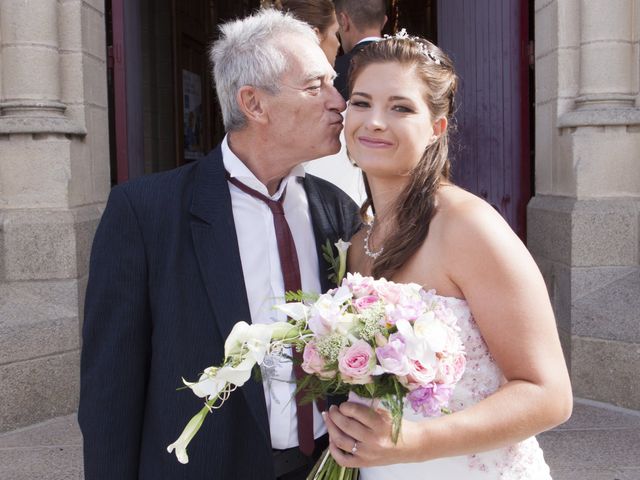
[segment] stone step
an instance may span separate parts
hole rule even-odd
[[[567,423],[537,437],[545,452],[545,457],[551,468],[554,480],[640,480],[640,412],[620,408],[588,400],[576,399],[572,417]],[[69,415],[0,435],[0,479],[15,480],[79,480],[83,478],[82,452],[82,439],[75,415]]]

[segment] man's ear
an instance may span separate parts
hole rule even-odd
[[[265,118],[265,112],[262,100],[262,92],[252,86],[245,85],[240,88],[237,93],[236,98],[240,109],[248,120],[263,122]]]
[[[386,14],[384,18],[384,19],[380,28],[380,31],[382,31],[388,20],[388,18]]]
[[[337,17],[338,23],[341,29],[345,32],[349,30],[350,24],[350,20],[348,15],[343,11],[344,12],[339,12]]]

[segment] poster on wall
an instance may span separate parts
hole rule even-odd
[[[184,134],[184,156],[185,160],[193,160],[203,156],[202,127],[202,87],[201,76],[188,70],[183,70],[183,112]]]

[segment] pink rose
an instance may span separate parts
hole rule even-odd
[[[392,282],[391,282],[381,280],[375,283],[375,289],[378,295],[386,302],[391,304],[395,304],[399,302],[402,294],[402,291],[400,286]]]
[[[372,373],[375,367],[375,355],[371,346],[365,340],[357,340],[349,347],[345,349],[339,354],[338,361],[338,366],[343,382],[353,384],[366,384],[372,381]]]
[[[352,293],[354,298],[358,298],[370,295],[375,292],[374,285],[374,281],[372,277],[362,277],[359,273],[351,274],[353,273],[348,273],[342,284],[343,286],[347,286]]]
[[[326,366],[326,362],[317,350],[317,346],[314,341],[310,341],[305,347],[303,354],[303,360],[301,367],[305,372],[312,375],[316,375],[321,378],[328,379],[335,377],[335,371],[325,370]]]
[[[424,364],[417,360],[410,360],[410,373],[405,377],[398,378],[402,384],[410,390],[412,390],[426,385],[433,381],[436,377],[437,371],[431,364]]]
[[[359,313],[367,309],[372,307],[374,304],[378,303],[379,299],[376,295],[369,295],[368,296],[360,297],[354,301],[354,305]]]

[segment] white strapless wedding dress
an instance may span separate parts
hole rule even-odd
[[[551,479],[549,468],[544,460],[542,451],[534,436],[519,443],[503,448],[471,455],[444,458],[425,462],[400,464],[360,469],[360,480],[490,480],[494,479],[507,480],[546,480]],[[450,297],[441,297],[446,301],[446,305],[455,313],[467,356],[466,370],[453,393],[450,407],[452,411],[457,411],[477,403],[497,390],[504,380],[500,370],[491,356],[467,305],[466,301]],[[410,408],[405,409],[404,418],[416,421],[429,421],[429,419],[417,414]]]

